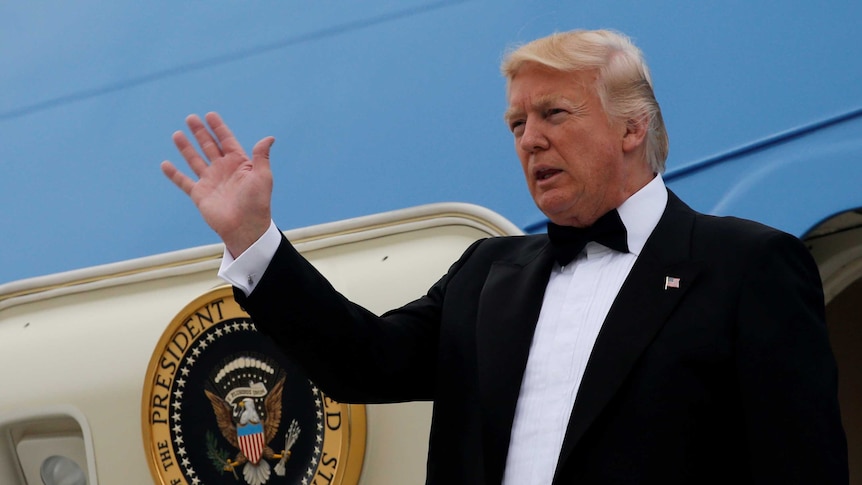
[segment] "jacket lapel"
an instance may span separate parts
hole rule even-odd
[[[492,265],[481,293],[477,321],[477,362],[483,423],[484,462],[486,483],[500,483],[502,479],[515,409],[533,335],[553,262],[547,243],[535,249],[527,251],[514,261],[498,261]]]
[[[565,463],[574,448],[587,430],[620,387],[641,355],[664,324],[671,311],[680,301],[699,273],[700,265],[689,260],[690,248],[690,237],[695,213],[669,191],[668,205],[655,230],[648,240],[614,302],[607,316],[591,353],[583,379],[579,389],[562,448],[558,468]],[[679,288],[665,287],[667,277],[679,278]]]

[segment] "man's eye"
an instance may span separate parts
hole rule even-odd
[[[525,124],[522,120],[518,120],[511,123],[510,124],[510,129],[514,135],[518,136],[523,133]]]
[[[559,108],[550,108],[552,109],[548,109],[546,113],[546,117],[551,117],[557,115],[563,114],[567,112],[565,109]]]

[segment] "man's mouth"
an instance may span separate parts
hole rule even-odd
[[[537,181],[542,181],[548,179],[561,172],[561,170],[557,169],[552,169],[541,169],[536,172],[535,176]]]

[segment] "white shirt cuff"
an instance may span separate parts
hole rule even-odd
[[[247,297],[251,294],[271,261],[281,241],[282,235],[272,220],[269,228],[256,242],[235,259],[225,247],[222,261],[217,276],[230,284],[241,289]]]

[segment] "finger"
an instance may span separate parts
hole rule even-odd
[[[208,165],[182,131],[178,131],[173,134],[172,138],[177,148],[190,167],[198,177],[201,177]]]
[[[221,145],[222,150],[224,153],[235,152],[244,156],[245,158],[245,154],[244,150],[231,131],[218,114],[214,112],[208,112],[205,116],[207,122]]]
[[[218,142],[213,137],[200,118],[196,115],[189,115],[186,119],[186,123],[197,141],[202,151],[208,160],[212,161],[223,156],[224,154]]]
[[[271,170],[270,161],[270,150],[275,141],[274,137],[270,136],[258,141],[254,147],[252,152],[253,156],[253,164],[255,169],[262,168],[267,170]]]
[[[191,191],[195,184],[193,180],[181,172],[169,161],[165,160],[160,165],[162,172],[178,187],[185,193],[190,196],[191,195]]]

